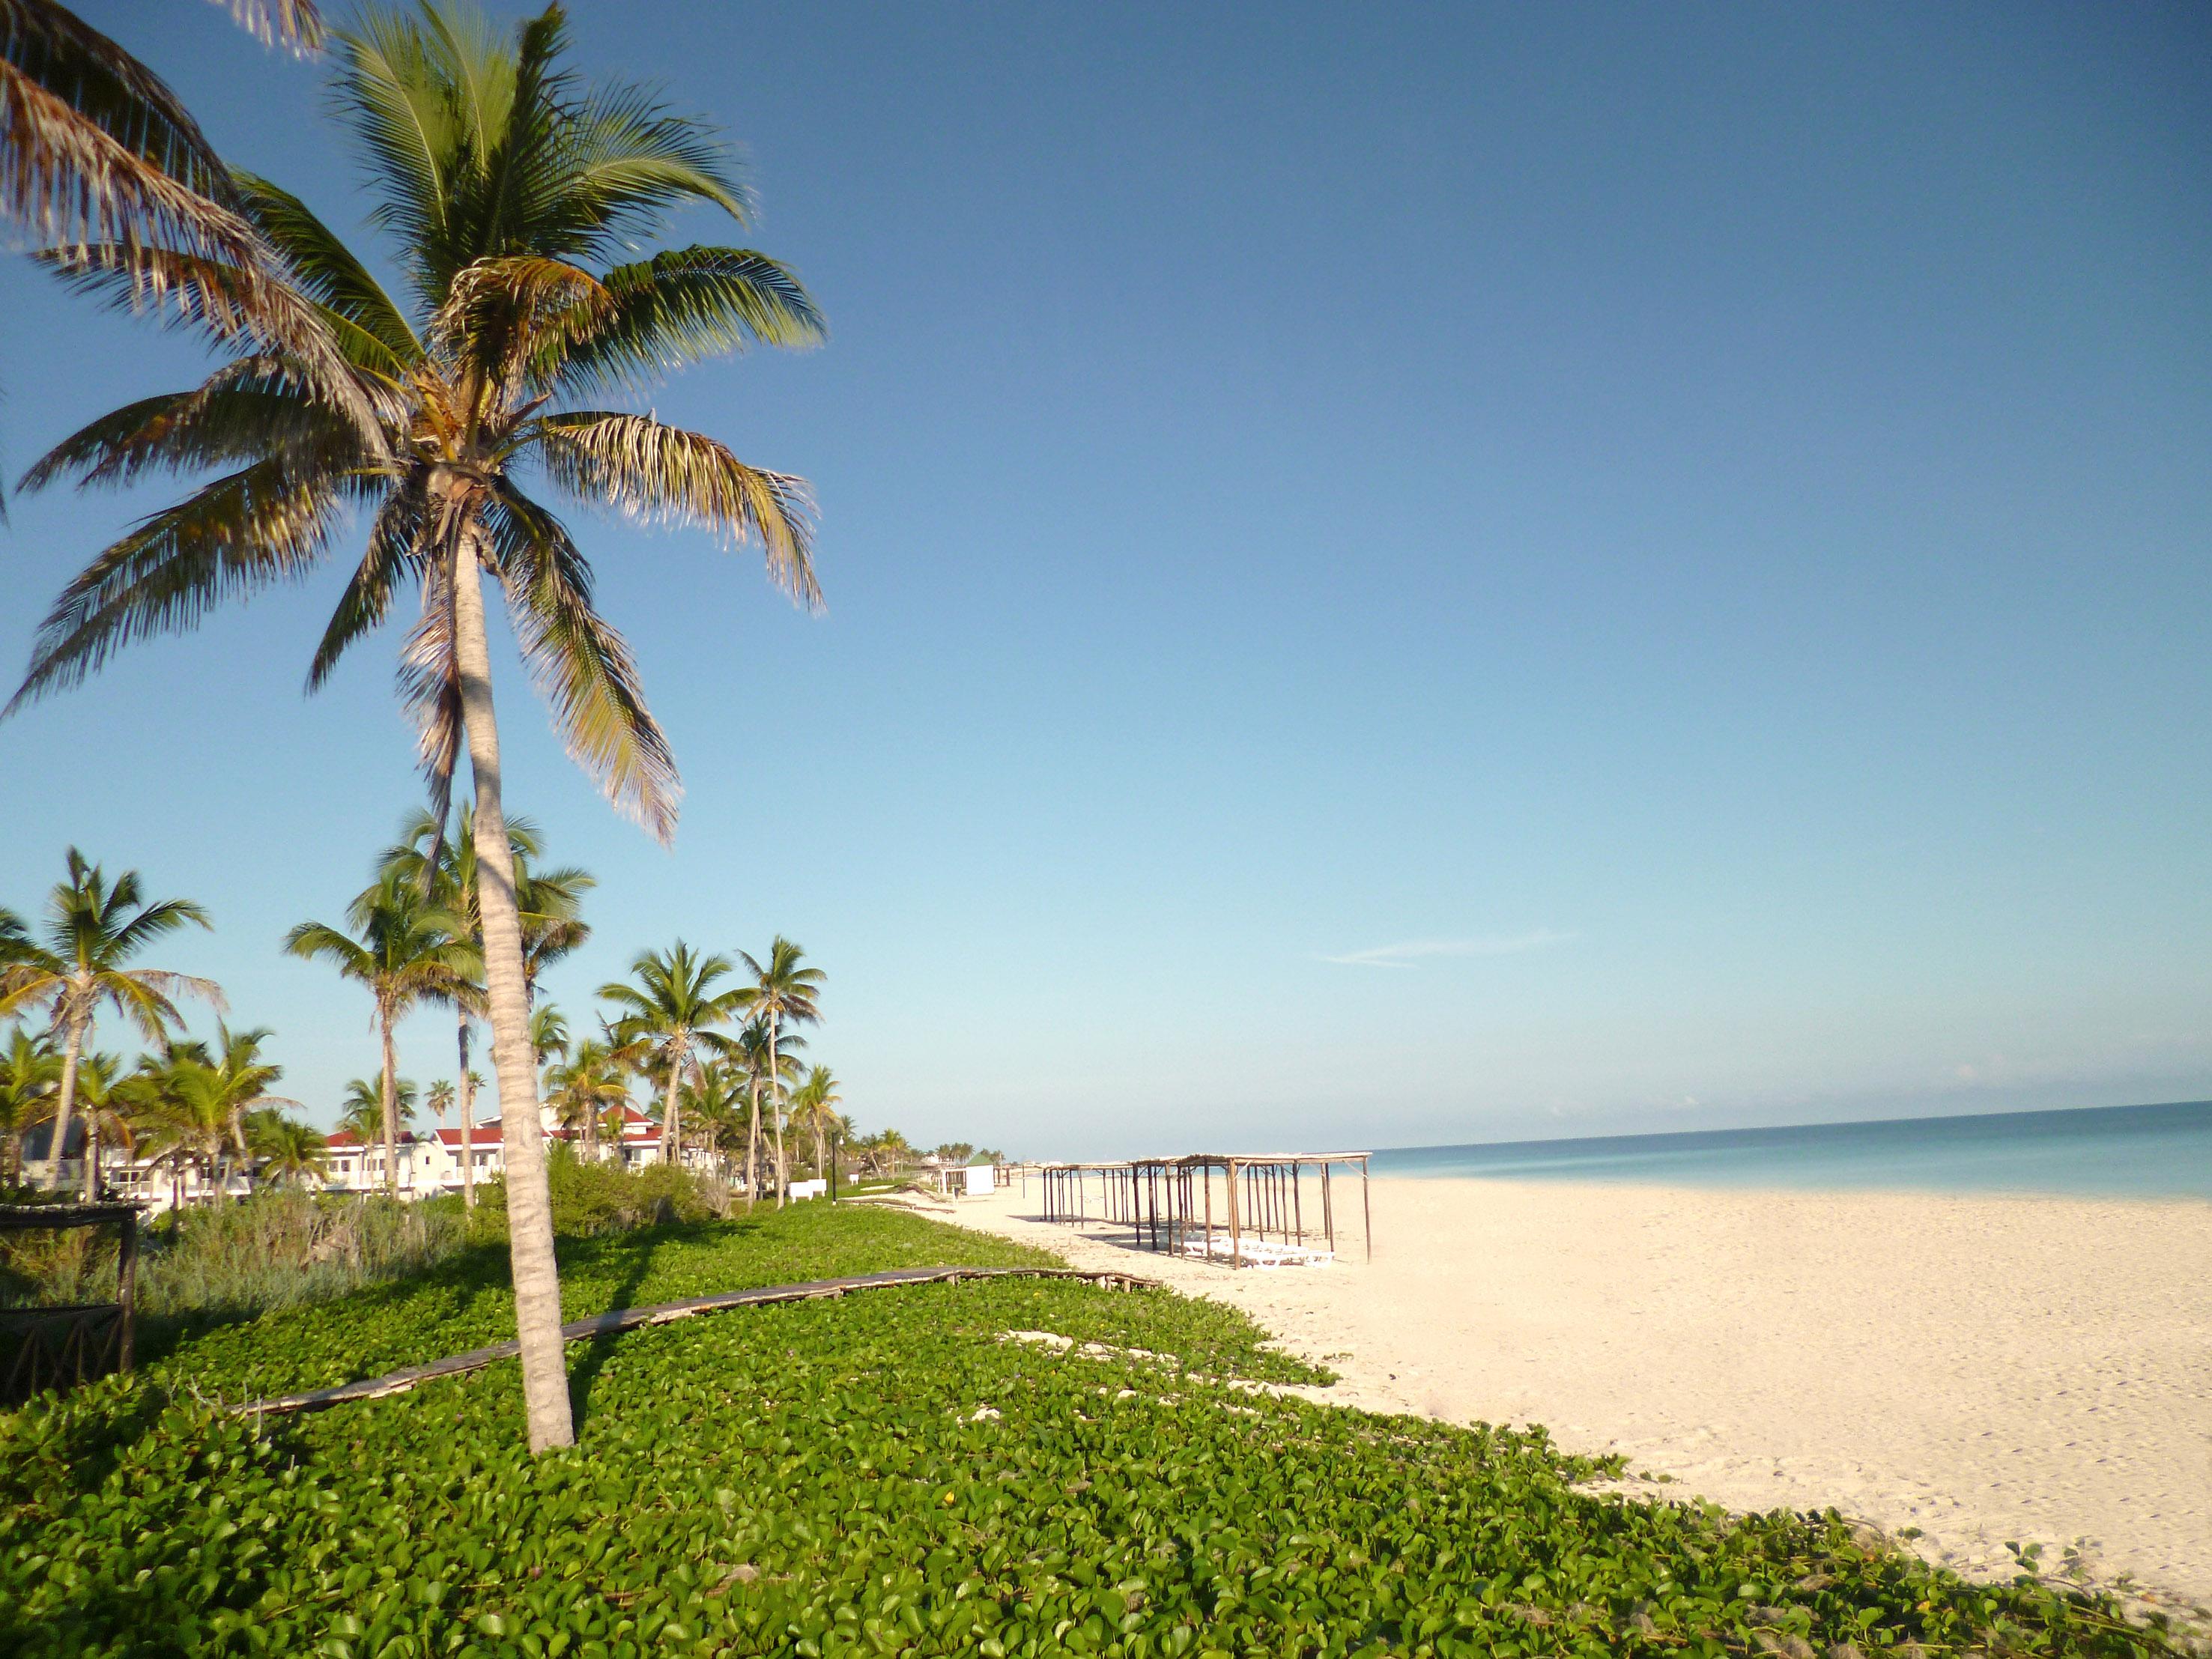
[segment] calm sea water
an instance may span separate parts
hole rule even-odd
[[[1376,1153],[1375,1174],[1749,1187],[1889,1188],[2212,1198],[2212,1101],[2170,1104],[1997,1114],[1723,1131],[1394,1149]]]

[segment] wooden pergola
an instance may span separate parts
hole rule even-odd
[[[92,1228],[112,1224],[118,1227],[118,1300],[112,1304],[0,1308],[0,1401],[19,1402],[44,1389],[70,1387],[115,1371],[129,1372],[134,1366],[135,1287],[139,1206],[129,1202],[62,1205],[0,1205],[0,1232]]]
[[[1109,1163],[1058,1164],[1042,1166],[1044,1220],[1070,1224],[1097,1220],[1132,1227],[1139,1248],[1224,1261],[1233,1268],[1251,1265],[1247,1244],[1305,1247],[1316,1240],[1333,1255],[1338,1238],[1334,1170],[1357,1168],[1361,1181],[1360,1211],[1364,1256],[1371,1261],[1370,1152],[1205,1153]],[[1316,1180],[1316,1209],[1309,1218],[1304,1202],[1308,1178]]]

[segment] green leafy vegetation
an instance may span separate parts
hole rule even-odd
[[[2160,1651],[2160,1638],[2073,1590],[1966,1585],[1830,1516],[1730,1517],[1711,1507],[1593,1494],[1576,1484],[1611,1469],[1557,1452],[1542,1436],[1377,1417],[1255,1387],[1317,1376],[1231,1309],[1167,1295],[1022,1279],[931,1285],[706,1316],[570,1350],[579,1446],[533,1461],[522,1449],[514,1364],[299,1419],[225,1415],[218,1402],[419,1361],[512,1332],[495,1253],[468,1251],[417,1279],[179,1342],[148,1374],[39,1402],[0,1424],[0,1622],[21,1655],[323,1654],[336,1659],[404,1655],[933,1654],[1597,1654],[2130,1655]],[[561,1264],[569,1315],[719,1290],[947,1260],[1017,1266],[1036,1253],[878,1208],[809,1206],[746,1220],[568,1241]]]

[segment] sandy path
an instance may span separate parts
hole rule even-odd
[[[2008,1567],[2004,1540],[2043,1541],[2051,1566],[2084,1540],[2100,1580],[2129,1575],[2161,1601],[2212,1605],[2212,1204],[1875,1193],[1831,1194],[1381,1178],[1374,1184],[1376,1259],[1325,1269],[1241,1273],[1128,1251],[1126,1236],[1036,1223],[1034,1195],[960,1201],[950,1218],[1048,1245],[1080,1262],[1129,1266],[1244,1308],[1297,1352],[1330,1359],[1347,1402],[1451,1419],[1544,1423],[1569,1449],[1627,1453],[1633,1468],[1672,1475],[1691,1491],[1738,1509],[1837,1507],[1887,1528],[1921,1528],[1923,1552],[1968,1572]]]

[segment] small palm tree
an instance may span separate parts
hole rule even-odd
[[[24,1133],[52,1114],[61,1068],[61,1056],[52,1045],[20,1024],[11,1029],[5,1047],[0,1047],[0,1186],[17,1185],[21,1181],[21,1139]]]
[[[842,1121],[836,1109],[842,1103],[834,1075],[827,1066],[817,1065],[812,1066],[792,1098],[793,1127],[810,1132],[814,1144],[814,1170],[818,1176],[828,1171],[828,1140]]]
[[[233,1033],[225,1024],[218,1022],[216,1040],[198,1055],[216,1075],[216,1085],[228,1111],[231,1151],[242,1164],[251,1157],[246,1133],[246,1118],[252,1111],[281,1106],[299,1107],[299,1103],[270,1092],[283,1076],[283,1066],[262,1060],[261,1048],[272,1034],[264,1028]]]
[[[773,939],[765,966],[748,953],[739,953],[754,978],[751,1009],[766,1022],[769,1061],[768,1077],[774,1116],[779,1209],[787,1202],[788,1172],[781,1097],[782,1084],[780,1044],[782,1026],[817,1022],[820,1017],[817,996],[826,975],[822,969],[801,967],[802,950],[780,935]]]
[[[320,1183],[328,1173],[328,1138],[307,1124],[273,1109],[261,1109],[249,1115],[245,1128],[252,1156],[259,1161],[259,1172],[277,1185],[305,1186],[311,1180]]]
[[[756,1018],[740,1033],[729,1060],[741,1071],[748,1097],[747,1126],[748,1145],[745,1169],[746,1202],[749,1212],[756,1202],[761,1172],[762,1092],[767,1088],[772,1106],[775,1092],[769,1082],[773,1070],[787,1084],[797,1075],[798,1065],[793,1050],[805,1047],[805,1039],[787,1032],[782,1036],[781,1052],[772,1051],[767,1023]]]
[[[572,1054],[551,1066],[547,1073],[547,1097],[562,1129],[580,1135],[585,1162],[599,1160],[599,1127],[611,1112],[618,1111],[629,1099],[622,1066],[611,1047],[599,1039],[585,1038],[577,1042]]]
[[[538,870],[532,862],[542,854],[542,839],[535,822],[520,815],[507,824],[523,953],[526,1000],[534,1003],[538,977],[544,969],[580,946],[591,932],[580,918],[581,896],[597,884],[594,877],[576,867]],[[462,918],[479,956],[483,949],[481,890],[472,804],[463,802],[456,810],[456,830],[449,836],[442,819],[420,811],[402,824],[401,837],[380,860],[380,879],[414,883],[436,906]],[[454,1000],[461,1084],[459,1098],[463,1144],[467,1152],[463,1164],[465,1206],[474,1207],[474,1109],[477,1075],[470,1066],[473,1022],[488,1007],[485,988],[477,982]]]
[[[681,1156],[679,1084],[696,1048],[719,1053],[728,1048],[728,1040],[712,1028],[726,1023],[744,1007],[750,993],[742,984],[715,988],[734,971],[729,959],[719,955],[696,956],[681,939],[666,952],[645,951],[634,959],[630,969],[637,982],[615,981],[601,986],[599,997],[624,1011],[613,1027],[616,1041],[642,1040],[663,1084],[662,1159],[673,1162]]]
[[[359,939],[319,921],[303,922],[286,934],[286,951],[302,959],[328,961],[344,977],[367,988],[373,999],[373,1022],[380,1036],[383,1063],[380,1074],[386,1086],[382,1125],[387,1191],[397,1194],[397,1154],[399,1120],[392,1087],[397,1079],[394,1030],[404,1015],[423,1003],[449,1002],[465,994],[472,952],[454,936],[454,918],[426,904],[412,888],[403,883],[385,883],[369,891],[355,907]]]
[[[354,1134],[365,1144],[380,1140],[384,1121],[384,1079],[380,1074],[377,1079],[355,1079],[349,1081],[341,1099],[340,1131]],[[394,1112],[403,1127],[413,1122],[418,1098],[417,1087],[413,1081],[401,1077],[392,1082],[392,1097]]]
[[[126,870],[110,887],[102,871],[72,847],[67,853],[68,878],[52,890],[42,940],[21,931],[9,947],[13,960],[0,969],[0,1016],[28,1006],[45,1009],[63,1048],[46,1185],[57,1188],[77,1090],[80,1057],[102,1006],[117,1009],[151,1042],[160,1042],[182,1020],[172,999],[192,995],[222,1009],[222,993],[213,981],[164,970],[125,966],[146,946],[187,925],[211,926],[203,908],[187,900],[144,901],[137,872]]]

